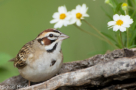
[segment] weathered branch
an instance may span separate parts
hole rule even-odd
[[[55,89],[62,90],[91,90],[89,89],[98,90],[112,90],[123,89],[127,88],[127,89],[131,90],[131,88],[135,88],[136,86],[136,56],[135,49],[131,50],[123,49],[125,50],[116,50],[112,52],[108,53],[104,55],[97,55],[95,56],[85,60],[68,63],[64,63],[62,67],[57,76],[54,77],[45,82],[34,85],[20,89],[21,90],[30,90],[34,89],[35,90],[39,89],[50,90],[57,90]],[[27,85],[27,80],[23,79],[20,75],[18,76],[16,76],[9,79],[0,84],[3,88],[6,87],[6,89],[10,90],[12,85],[13,86],[12,89],[17,89]],[[125,81],[130,81],[128,82]]]

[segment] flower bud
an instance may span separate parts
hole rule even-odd
[[[127,10],[128,4],[127,3],[123,3],[122,6],[122,8],[125,12]]]
[[[109,0],[105,0],[105,3],[108,4],[111,2]]]

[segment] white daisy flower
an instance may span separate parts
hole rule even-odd
[[[81,26],[81,19],[84,19],[84,17],[89,17],[89,15],[87,13],[88,7],[86,7],[86,4],[81,5],[83,6],[77,5],[75,10],[74,8],[71,12],[71,16],[72,16],[71,20],[71,24],[74,24],[75,23],[79,26]]]
[[[56,23],[54,26],[54,28],[60,28],[64,25],[65,26],[69,25],[69,21],[70,17],[69,12],[67,12],[67,10],[65,6],[62,6],[58,7],[58,12],[55,12],[52,17],[53,17],[53,20],[50,21],[51,24]]]
[[[113,17],[113,20],[115,21],[109,21],[108,23],[108,27],[114,28],[113,29],[113,31],[117,31],[120,30],[122,32],[126,31],[126,28],[129,28],[131,26],[129,25],[133,23],[133,19],[131,19],[129,15],[125,15],[124,17],[124,15],[120,15],[120,16],[117,14],[116,13]]]

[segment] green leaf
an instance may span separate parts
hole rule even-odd
[[[122,8],[122,3],[119,3],[116,8],[116,13],[121,13],[122,15],[126,15],[125,14],[124,10],[122,10],[121,6]]]
[[[118,12],[121,8],[122,3],[119,3],[116,8],[116,12]]]
[[[118,4],[118,1],[117,0],[113,0],[116,5]]]
[[[1,73],[5,71],[7,71],[7,69],[3,67],[0,67],[0,73]]]
[[[112,16],[110,16],[110,14],[106,12],[104,8],[102,6],[101,9],[105,12],[106,16],[110,18],[112,21]]]
[[[9,55],[5,53],[0,53],[0,66],[6,63],[7,61],[8,63],[8,59],[9,61],[12,57]]]
[[[136,4],[136,0],[133,0],[135,4]]]
[[[114,0],[109,0],[111,4],[112,4],[114,9],[115,9],[118,3],[116,0],[112,1]]]
[[[116,9],[115,13],[118,13],[120,11],[123,16],[125,14],[121,7],[122,3],[119,3],[116,8],[115,11]]]
[[[135,23],[134,21],[130,28],[134,31],[135,33],[134,29],[135,30],[136,25],[136,21]],[[135,21],[136,19],[134,20]]]
[[[117,41],[113,38],[113,37],[108,34],[104,32],[101,32],[102,34],[115,42]]]
[[[136,46],[136,45],[133,45],[127,48],[131,49],[129,48],[135,48]]]
[[[122,47],[118,44],[114,44],[119,48],[120,48]]]
[[[136,34],[135,29],[132,36],[130,39],[130,44],[131,46],[136,36]]]
[[[131,16],[131,17],[135,17],[134,16],[136,13],[136,11],[134,11]]]
[[[132,6],[132,2],[131,1],[133,0],[127,0],[129,6]]]
[[[136,37],[136,31],[135,26],[136,28],[136,22],[133,22],[133,23],[130,28],[129,30],[133,31],[131,33],[132,35],[130,39],[130,44],[128,45],[132,45],[134,41],[134,40]],[[136,21],[136,18],[133,20]]]

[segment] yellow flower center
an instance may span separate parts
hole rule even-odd
[[[80,19],[82,16],[82,14],[81,13],[77,13],[76,16],[76,18]]]
[[[123,3],[122,6],[122,7],[127,6],[127,3]]]
[[[117,22],[116,20],[116,24],[120,26],[124,23],[123,22],[122,20],[118,20]]]
[[[65,19],[66,18],[66,14],[62,13],[61,15],[60,13],[60,19]]]

